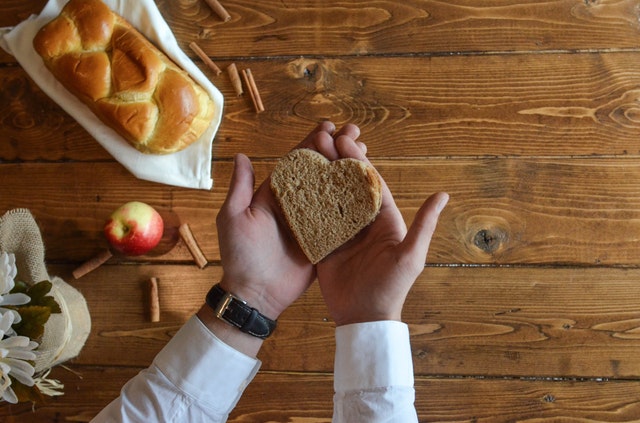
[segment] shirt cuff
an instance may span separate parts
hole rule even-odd
[[[408,326],[404,323],[396,321],[377,321],[340,326],[336,330],[336,351],[334,371],[334,388],[336,393],[341,393],[394,386],[402,386],[413,387],[414,383],[413,367]]]
[[[197,316],[193,316],[187,322],[174,336],[155,358],[154,363],[165,376],[179,389],[206,407],[221,412],[227,412],[235,406],[246,387],[252,381],[261,365],[259,360],[245,355],[229,346],[216,337],[200,320]]]

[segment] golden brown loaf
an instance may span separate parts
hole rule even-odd
[[[276,166],[271,176],[271,188],[280,205],[286,219],[301,248],[310,261],[315,264],[356,235],[376,218],[381,206],[381,184],[377,172],[369,165],[356,159],[342,159],[331,162],[319,153],[308,149],[296,149],[281,159]]]
[[[43,27],[34,38],[33,45],[47,67],[63,86],[79,98],[106,124],[114,129],[136,148],[144,153],[161,154],[172,153],[186,148],[200,137],[210,124],[215,108],[210,96],[181,69],[125,20],[113,12],[101,0],[71,0],[62,10],[60,15]]]

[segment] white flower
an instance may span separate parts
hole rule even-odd
[[[14,319],[14,313],[5,313],[0,316],[0,394],[2,399],[8,402],[16,404],[18,400],[11,386],[12,381],[9,376],[14,378],[19,382],[26,386],[30,387],[34,385],[33,374],[34,376],[34,367],[27,361],[36,359],[36,354],[32,351],[38,347],[38,343],[31,341],[28,337],[15,335],[6,337],[5,336],[11,329]]]
[[[23,305],[29,303],[30,299],[28,295],[21,293],[15,293],[11,294],[10,291],[15,287],[15,278],[17,274],[17,269],[14,254],[10,253],[0,252],[0,313],[4,313],[11,312],[14,316],[14,322],[20,322],[21,318],[19,314],[14,310],[7,309],[5,306],[10,306]]]

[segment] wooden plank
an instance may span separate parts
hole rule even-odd
[[[419,374],[526,376],[593,378],[639,378],[639,363],[635,363],[639,345],[640,311],[637,304],[638,294],[638,270],[554,268],[547,269],[525,268],[492,269],[428,268],[421,276],[406,303],[404,319],[411,325],[415,368]]]
[[[331,119],[339,125],[350,122],[360,126],[371,157],[530,156],[585,155],[637,155],[640,151],[636,135],[640,126],[636,114],[640,73],[637,69],[637,53],[581,54],[516,55],[424,58],[418,57],[335,59],[296,58],[285,63],[269,62],[251,64],[267,111],[259,115],[235,112],[237,103],[230,103],[225,116],[234,120],[233,125],[224,125],[215,145],[214,157],[227,157],[238,151],[246,151],[258,156],[282,155],[287,151],[293,139],[301,139],[302,135],[291,137],[284,130],[304,135],[317,120]]]
[[[366,55],[372,53],[404,54],[494,51],[526,51],[637,48],[640,33],[634,2],[587,2],[580,0],[559,0],[547,2],[491,0],[480,3],[465,1],[409,0],[401,2],[389,0],[364,5],[356,0],[318,3],[312,0],[296,1],[295,4],[255,2],[248,0],[233,2],[225,6],[234,18],[225,24],[202,5],[201,1],[189,0],[181,2],[184,11],[178,12],[175,6],[170,10],[165,6],[173,2],[164,0],[159,3],[179,39],[194,37],[194,22],[197,28],[199,43],[212,55],[218,57],[276,56],[285,55]]]
[[[640,379],[640,356],[636,353],[640,347],[640,311],[638,307],[640,270],[558,268],[495,268],[429,267],[418,279],[406,303],[403,318],[410,325],[415,370],[418,375],[547,377]],[[72,283],[86,297],[92,317],[92,332],[81,354],[73,363],[94,366],[146,366],[186,320],[201,306],[206,292],[221,277],[222,269],[214,265],[202,270],[194,266],[170,266],[166,265],[124,266],[108,265]],[[310,290],[280,316],[278,330],[264,345],[260,354],[264,371],[330,372],[333,367],[334,327],[318,288],[315,283]],[[159,277],[161,321],[152,324],[148,317],[144,284],[152,276]],[[49,272],[56,275],[65,275],[69,267],[54,266]]]
[[[595,2],[576,0],[559,0],[546,2],[493,0],[477,3],[460,0],[443,2],[434,0],[380,1],[364,6],[358,0],[316,2],[312,0],[297,1],[293,4],[275,2],[233,1],[224,5],[232,16],[232,21],[224,22],[201,0],[166,1],[158,0],[160,11],[187,52],[187,43],[196,39],[209,54],[215,57],[326,55],[365,55],[370,53],[407,54],[455,52],[573,50],[602,49],[636,49],[640,38],[635,3],[631,1]],[[4,0],[6,13],[0,18],[0,27],[15,25],[30,15],[40,13],[45,1]]]
[[[517,380],[416,378],[416,408],[420,422],[472,422],[521,421],[552,422],[562,421],[617,422],[637,421],[640,411],[640,383],[625,381],[610,382],[584,381]],[[249,386],[228,421],[232,423],[265,422],[329,423],[332,415],[332,375],[326,374],[269,373],[261,371]],[[0,420],[7,423],[87,422],[119,394],[120,387],[140,370],[135,368],[102,368],[71,366],[77,375],[58,367],[51,374],[63,382],[67,393],[33,409],[31,404],[9,405],[0,406]]]
[[[331,59],[315,58],[275,59],[250,63],[267,110],[257,115],[247,95],[237,98],[225,73],[214,80],[225,96],[224,119],[214,142],[214,158],[228,159],[238,152],[246,152],[257,158],[279,157],[308,133],[319,121],[329,119],[340,125],[349,122],[358,124],[362,130],[362,140],[368,144],[370,157],[576,156],[607,155],[637,156],[640,152],[638,108],[640,73],[637,66],[639,53],[612,53],[429,57],[383,57]],[[9,161],[42,160],[104,161],[113,160],[106,151],[37,88],[19,68],[0,68],[0,111],[6,116],[0,129],[0,159]],[[222,61],[218,65],[225,66],[230,62]]]
[[[607,422],[615,421],[626,422],[636,421],[640,415],[640,385],[636,382],[617,382],[607,383],[589,382],[505,380],[478,380],[472,379],[454,380],[417,378],[416,383],[416,408],[420,422],[502,422],[525,421],[547,422],[572,421]],[[261,374],[248,388],[228,422],[266,422],[277,421],[329,423],[331,415],[331,380],[313,376],[295,375],[265,375]],[[265,395],[269,397],[269,404],[263,403]]]
[[[452,198],[442,216],[432,244],[429,262],[443,264],[518,264],[639,265],[640,247],[636,240],[640,237],[640,164],[631,159],[548,159],[506,158],[481,160],[463,159],[409,161],[373,160],[388,183],[407,222],[411,222],[422,201],[434,191],[448,191]],[[48,251],[49,261],[81,262],[107,245],[102,233],[104,222],[112,211],[126,201],[137,200],[153,204],[166,218],[168,228],[166,242],[154,254],[136,260],[194,261],[176,233],[177,222],[189,222],[196,238],[210,263],[219,260],[215,217],[225,197],[232,165],[225,161],[215,161],[214,166],[215,188],[211,191],[182,189],[136,180],[117,163],[57,163],[5,164],[0,166],[0,211],[22,206],[30,209],[40,224]],[[274,166],[274,161],[254,161],[256,180],[262,181]]]

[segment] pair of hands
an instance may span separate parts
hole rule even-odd
[[[427,199],[419,210],[412,225],[408,230],[387,186],[382,179],[382,207],[375,221],[353,239],[314,266],[308,261],[290,232],[267,180],[254,192],[255,177],[249,159],[243,155],[236,155],[233,174],[227,197],[217,217],[220,250],[224,273],[221,285],[274,321],[286,308],[303,294],[316,277],[330,314],[338,326],[353,323],[382,320],[400,320],[403,304],[411,287],[423,269],[430,241],[440,213],[449,198],[445,193],[435,194]],[[295,148],[308,148],[318,151],[330,160],[349,157],[367,162],[365,145],[356,141],[360,133],[358,126],[349,124],[336,132],[333,123],[323,121]]]

